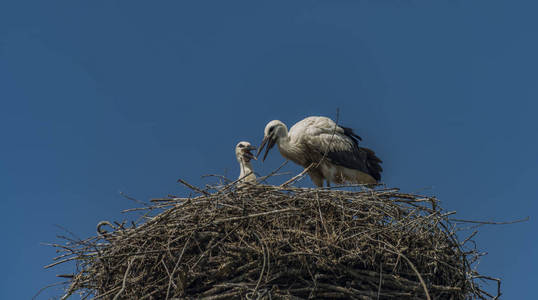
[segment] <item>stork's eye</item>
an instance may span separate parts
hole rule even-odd
[[[274,126],[269,129],[269,133],[270,133],[274,130]]]
[[[239,147],[242,148],[245,146],[242,144],[240,144]]]

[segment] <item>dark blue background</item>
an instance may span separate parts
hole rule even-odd
[[[0,8],[0,181],[3,241],[0,253],[4,260],[0,290],[1,299],[29,299],[43,286],[57,281],[55,274],[72,272],[72,265],[44,271],[55,251],[39,242],[53,242],[63,231],[53,225],[60,224],[83,238],[94,234],[97,221],[125,219],[120,210],[136,205],[120,196],[120,191],[142,200],[173,194],[188,195],[176,182],[179,177],[199,186],[211,181],[199,177],[205,174],[224,174],[232,178],[239,174],[233,147],[242,139],[259,145],[266,122],[277,118],[290,125],[308,115],[336,116],[336,109],[340,108],[340,123],[354,128],[363,138],[363,145],[374,149],[384,161],[383,182],[407,192],[421,192],[438,196],[447,210],[457,210],[460,218],[487,220],[510,220],[531,215],[527,223],[483,228],[477,239],[480,248],[490,253],[477,265],[480,272],[503,279],[504,299],[532,299],[538,279],[538,240],[536,232],[538,151],[536,114],[538,90],[537,1],[375,1],[1,1]],[[262,175],[274,170],[284,160],[275,150],[264,164],[254,162],[255,169]],[[58,288],[44,292],[38,299],[60,294]],[[290,163],[284,169],[294,174],[301,169]],[[312,186],[308,178],[300,184]]]

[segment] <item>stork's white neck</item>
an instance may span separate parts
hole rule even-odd
[[[302,152],[297,143],[294,143],[289,136],[283,136],[278,138],[276,142],[278,146],[280,152],[282,156],[283,156],[287,159],[291,160],[296,163],[302,165],[306,164],[305,163],[304,157],[302,156]]]

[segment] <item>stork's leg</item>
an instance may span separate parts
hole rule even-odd
[[[323,187],[323,179],[321,178],[315,178],[311,176],[311,178],[314,184],[318,187]]]
[[[324,183],[324,181],[322,176],[320,173],[313,170],[310,170],[308,173],[313,183],[318,187],[323,187]]]

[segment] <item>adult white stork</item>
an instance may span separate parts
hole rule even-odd
[[[339,126],[330,118],[317,116],[310,116],[293,125],[289,131],[284,123],[278,120],[273,120],[266,125],[264,132],[264,138],[257,153],[257,157],[266,144],[267,146],[263,159],[267,157],[269,151],[276,143],[282,156],[306,168],[313,163],[315,164],[307,171],[315,186],[322,187],[325,179],[329,187],[331,182],[339,184],[347,182],[363,184],[377,183],[381,178],[382,167],[380,165],[381,161],[372,150],[359,146],[357,141],[362,140],[351,128]]]
[[[256,157],[249,151],[257,149],[248,142],[242,141],[237,144],[235,149],[236,157],[239,163],[240,167],[240,174],[238,178],[243,182],[255,183],[256,177],[253,171],[250,161],[252,159],[256,159]]]

